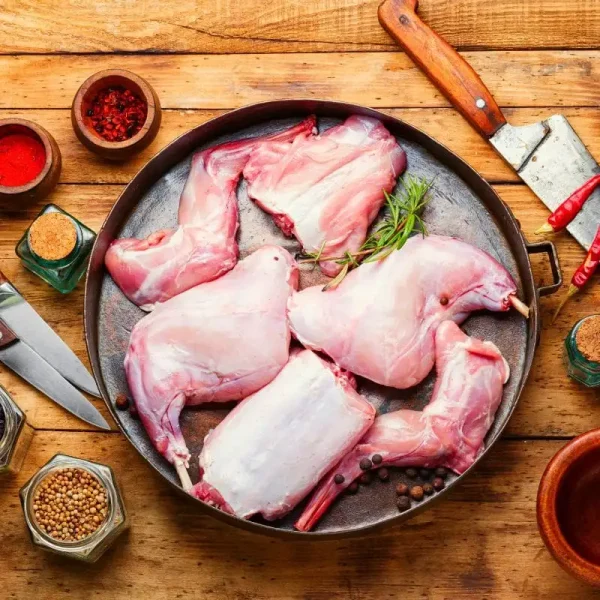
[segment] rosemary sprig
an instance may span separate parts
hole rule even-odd
[[[324,261],[334,261],[343,266],[341,272],[323,288],[331,289],[339,285],[350,269],[354,268],[362,262],[375,262],[385,258],[394,251],[400,249],[413,233],[426,234],[426,227],[420,215],[428,200],[428,193],[433,185],[433,181],[429,181],[406,174],[402,181],[402,190],[397,194],[385,194],[387,214],[356,253],[347,252],[342,256],[324,256],[325,241],[317,252],[307,253],[300,263],[316,263]]]

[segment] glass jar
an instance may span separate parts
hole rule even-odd
[[[588,360],[578,349],[576,336],[579,329],[583,323],[589,319],[596,318],[600,318],[600,315],[592,315],[577,322],[566,337],[565,342],[565,360],[569,376],[579,382],[589,387],[596,387],[600,386],[600,363]]]
[[[61,293],[68,293],[72,291],[86,271],[96,234],[90,229],[56,205],[49,204],[38,214],[36,218],[28,228],[18,243],[15,250],[25,267],[37,275]],[[55,260],[48,260],[36,254],[32,247],[30,235],[31,227],[40,217],[52,213],[59,213],[68,219],[75,230],[76,240],[73,248],[65,257]]]
[[[122,532],[129,528],[129,521],[122,495],[115,478],[114,473],[110,467],[90,461],[59,454],[54,457],[31,478],[20,491],[20,497],[26,523],[29,529],[32,541],[37,546],[45,550],[67,557],[91,563],[96,562]],[[106,490],[107,506],[107,515],[100,527],[84,539],[77,541],[64,541],[55,539],[49,535],[38,526],[33,507],[35,493],[40,483],[57,471],[70,468],[84,470],[96,478]]]
[[[26,421],[26,417],[24,413],[12,399],[6,390],[0,385],[0,409],[4,417],[4,430],[0,439],[0,475],[8,473],[16,474],[20,470],[31,442],[33,438],[34,430]]]

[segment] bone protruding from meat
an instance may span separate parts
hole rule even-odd
[[[298,284],[298,270],[295,262],[287,251],[277,246],[264,246],[243,260],[230,272],[218,279],[195,287],[161,304],[151,313],[140,320],[133,329],[125,360],[127,380],[141,420],[157,450],[173,463],[187,466],[190,455],[179,425],[180,413],[184,406],[210,402],[220,402],[245,398],[271,381],[288,361],[291,334],[286,314],[287,301]]]
[[[381,384],[402,389],[412,387],[424,379],[434,365],[434,338],[437,327],[447,319],[461,324],[472,311],[484,309],[495,311],[509,311],[516,293],[516,285],[508,271],[497,261],[485,252],[465,242],[449,237],[430,235],[426,237],[415,236],[408,240],[403,248],[392,253],[382,261],[363,264],[349,273],[335,289],[322,291],[322,286],[311,287],[294,294],[289,303],[289,317],[293,333],[304,346],[325,353],[343,368]]]
[[[307,531],[313,528],[337,496],[361,474],[360,461],[379,453],[383,460],[376,466],[415,467],[447,467],[460,474],[471,466],[483,450],[485,437],[491,426],[502,398],[503,388],[509,376],[509,366],[494,343],[466,336],[452,321],[445,321],[438,328],[436,334],[436,360],[437,378],[431,401],[423,411],[401,410],[377,416],[373,425],[356,447],[335,466],[320,484],[296,525],[297,530]],[[344,479],[342,484],[335,483],[336,474],[341,474]]]
[[[356,392],[354,377],[306,349],[293,354],[288,363],[271,383],[243,401],[206,437],[199,461],[202,479],[193,489],[193,495],[227,512],[245,519],[259,513],[268,521],[282,517],[295,507],[314,487],[324,474],[354,446],[374,421],[375,411],[371,404]]]
[[[145,310],[152,310],[154,306],[194,286],[217,278],[234,267],[238,257],[238,248],[235,237],[238,226],[238,213],[236,188],[243,169],[252,154],[264,143],[271,142],[289,146],[295,138],[313,135],[316,119],[311,116],[298,125],[274,134],[221,144],[196,153],[193,157],[189,175],[180,199],[177,229],[157,231],[145,239],[125,238],[116,240],[109,246],[105,258],[105,264],[114,281],[130,300]]]
[[[395,138],[379,120],[363,116],[352,116],[342,124],[335,126],[318,136],[298,136],[291,145],[275,142],[263,144],[253,153],[244,170],[244,177],[249,182],[248,194],[259,206],[272,215],[275,222],[286,235],[294,235],[307,252],[321,252],[323,256],[343,257],[345,253],[358,251],[366,238],[368,229],[385,201],[385,192],[393,191],[397,178],[406,168],[406,155]],[[333,277],[342,269],[336,260],[320,261],[322,272]]]

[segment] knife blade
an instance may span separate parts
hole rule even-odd
[[[36,388],[75,416],[84,421],[99,428],[109,430],[110,426],[95,407],[55,369],[23,341],[0,320],[0,361]]]
[[[50,327],[0,271],[0,318],[14,331],[18,338],[27,344],[66,379],[79,388],[99,398],[101,397],[94,378],[70,348]]]
[[[381,24],[423,71],[480,134],[489,141],[497,151],[550,210],[554,210],[574,191],[600,170],[599,166],[564,116],[556,115],[536,123],[519,127],[509,124],[489,91],[477,74],[458,52],[424,23],[416,14],[417,0],[385,0],[379,7],[379,19]],[[600,221],[600,190],[596,190],[590,197],[577,217],[568,227],[569,231],[585,249],[589,249]]]

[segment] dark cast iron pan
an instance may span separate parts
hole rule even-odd
[[[550,242],[527,244],[510,210],[481,176],[456,155],[421,131],[399,120],[365,107],[331,101],[285,100],[252,105],[220,116],[184,134],[156,155],[134,178],[114,205],[97,238],[90,263],[85,294],[85,318],[86,340],[93,370],[103,397],[116,422],[139,453],[173,486],[182,491],[174,468],[156,452],[140,422],[125,412],[115,410],[115,400],[118,394],[129,394],[124,371],[123,362],[131,329],[144,313],[125,298],[105,270],[103,262],[106,249],[113,239],[124,236],[145,237],[153,231],[175,225],[180,194],[188,174],[191,156],[196,150],[222,142],[265,133],[288,126],[313,113],[318,116],[320,130],[325,129],[353,114],[367,115],[381,120],[408,153],[408,174],[435,179],[432,198],[424,214],[429,232],[456,236],[481,248],[497,258],[512,274],[518,284],[519,295],[532,309],[528,322],[513,310],[504,314],[483,313],[471,316],[464,325],[466,333],[494,341],[509,362],[511,375],[493,425],[486,439],[486,453],[498,438],[514,409],[529,373],[540,330],[539,297],[556,291],[560,285],[560,271],[554,247]],[[400,515],[395,505],[395,485],[406,477],[403,471],[392,469],[390,483],[374,482],[354,496],[346,495],[339,498],[312,533],[298,533],[292,529],[304,503],[284,519],[270,523],[261,520],[245,521],[219,511],[197,500],[198,509],[234,525],[258,532],[301,538],[316,538],[351,535],[379,526],[408,519],[440,498],[462,478],[449,474],[446,488]],[[242,257],[265,243],[279,243],[293,254],[300,250],[296,241],[285,238],[269,217],[249,201],[244,182],[239,186],[240,223],[239,242]],[[409,390],[399,391],[360,379],[358,388],[382,413],[402,407],[420,409],[429,401],[435,376],[433,372],[422,384]],[[193,456],[189,472],[194,482],[198,477],[197,459],[205,434],[223,418],[231,406],[207,405],[201,408],[185,409],[182,416],[183,433]],[[528,255],[539,252],[548,254],[554,278],[552,285],[536,289]],[[304,265],[301,286],[313,284],[320,280],[319,271]]]

